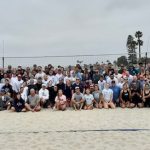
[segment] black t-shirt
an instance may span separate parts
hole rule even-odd
[[[36,85],[38,92],[42,87],[42,83],[39,84],[39,83],[34,84]]]
[[[25,102],[21,97],[18,101],[18,99],[14,99],[14,101],[13,105],[16,111],[17,112],[21,112],[22,110],[25,106]]]
[[[80,92],[83,93],[84,88],[82,84],[80,82],[79,84],[75,83],[72,85],[72,91],[73,89],[75,93],[75,87],[79,87],[80,88]]]
[[[113,68],[109,68],[108,71],[109,75],[112,74],[114,74],[114,69]]]
[[[2,74],[0,74],[0,82],[2,78],[3,80],[4,76],[3,74]]]
[[[55,98],[57,95],[58,91],[55,91],[53,86],[48,88],[49,94],[49,100],[53,103],[55,103]]]
[[[72,95],[72,87],[67,85],[65,85],[65,89],[64,93],[67,99],[71,99]]]
[[[5,85],[1,88],[4,89],[6,93],[10,93],[12,95],[13,94],[13,90],[11,85],[10,84],[6,85]]]
[[[59,84],[58,82],[57,86],[59,91],[61,89],[64,93],[65,90],[65,84],[63,83]]]
[[[93,78],[93,76],[95,72],[92,70],[90,70],[89,74],[91,81]]]

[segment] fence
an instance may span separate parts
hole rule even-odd
[[[24,56],[18,57],[0,57],[0,61],[1,67],[7,67],[9,65],[13,65],[11,66],[15,67],[19,65],[20,65],[24,67],[31,66],[34,64],[40,65],[43,66],[50,64],[54,65],[52,66],[56,66],[60,65],[63,66],[74,65],[78,63],[83,64],[93,64],[97,62],[100,63],[107,63],[108,61],[112,63],[115,61],[113,60],[117,60],[117,58],[121,56],[126,56],[127,58],[128,54],[126,53],[121,53],[119,54],[106,54],[88,55],[68,55],[60,56],[62,55],[54,56],[41,56],[23,57]],[[145,57],[145,53],[142,53],[142,57]],[[148,57],[149,55],[150,53],[148,53]]]

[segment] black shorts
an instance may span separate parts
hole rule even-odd
[[[140,97],[136,94],[132,97],[132,99],[131,103],[134,103],[136,106],[138,103],[142,103],[142,98]]]
[[[21,112],[25,107],[15,107],[15,111],[17,112]]]
[[[150,107],[150,98],[149,98],[145,99],[144,107],[145,106],[146,107]]]

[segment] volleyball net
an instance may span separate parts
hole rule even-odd
[[[115,54],[111,53],[113,54],[97,54],[91,55],[93,54],[87,55],[66,55],[48,56],[35,56],[23,57],[25,56],[17,57],[0,57],[0,65],[2,69],[4,65],[5,68],[9,65],[16,67],[20,65],[24,67],[30,67],[34,65],[35,64],[42,66],[47,66],[45,65],[51,64],[55,67],[59,66],[57,65],[63,66],[65,67],[70,65],[73,66],[77,64],[81,64],[82,65],[87,64],[87,65],[91,64],[95,64],[97,63],[101,64],[102,63],[106,63],[110,62],[113,64],[118,58],[122,56],[126,56],[128,59],[128,54],[126,53]],[[142,57],[145,57],[145,53],[141,53]],[[147,57],[150,57],[150,53],[147,53]],[[138,53],[137,56],[138,58]]]

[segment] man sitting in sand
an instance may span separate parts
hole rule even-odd
[[[73,107],[75,110],[79,109],[77,110],[81,110],[83,106],[84,102],[84,97],[82,93],[81,94],[80,89],[77,85],[77,87],[75,87],[75,92],[72,96],[72,101]]]
[[[7,95],[4,89],[2,89],[0,93],[0,111],[2,110],[6,110],[7,109],[8,111],[11,107],[11,103],[12,105],[13,99],[11,97]]]
[[[36,111],[36,112],[41,110],[40,103],[40,99],[38,95],[36,93],[34,89],[31,89],[30,91],[30,95],[28,97],[26,102],[26,106],[27,110],[34,112]]]

